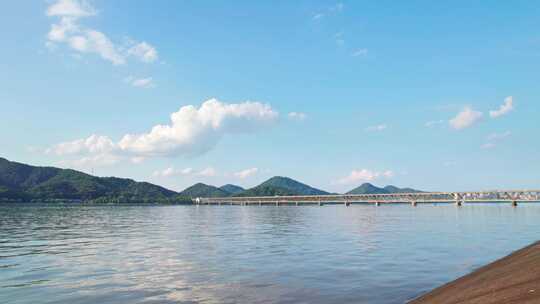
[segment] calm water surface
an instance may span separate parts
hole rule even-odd
[[[211,206],[172,206],[160,207],[138,206],[50,206],[0,205],[0,303],[401,303],[540,238],[540,205],[522,204],[516,208],[502,205],[468,205],[458,208],[452,205],[421,205],[415,208],[407,205],[380,206],[269,207]]]

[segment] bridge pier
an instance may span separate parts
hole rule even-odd
[[[459,207],[461,207],[463,202],[464,201],[458,200],[456,202],[455,200],[455,205]]]
[[[375,206],[380,206],[380,202],[376,201],[378,202],[375,202]]]
[[[516,200],[514,200],[513,202],[512,200],[512,205],[513,207],[517,207],[518,204]]]
[[[298,206],[299,206],[299,202],[296,202],[295,205]]]
[[[320,200],[318,203],[318,206],[323,206],[324,205]]]
[[[411,206],[416,207],[417,206],[417,202],[415,201],[411,201]]]
[[[348,206],[346,207],[350,206],[351,203],[347,201],[345,202],[345,206]]]

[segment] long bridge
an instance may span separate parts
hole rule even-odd
[[[494,203],[510,203],[514,206],[517,206],[518,202],[540,202],[540,190],[494,190],[492,191],[462,192],[429,192],[407,193],[375,194],[356,194],[307,195],[295,196],[271,196],[249,197],[220,197],[194,198],[193,203],[197,205],[242,205],[246,206],[251,205],[261,206],[266,205],[273,205],[277,206],[284,205],[317,205],[322,206],[326,204],[341,204],[347,206],[354,204],[371,204],[375,205],[405,203],[415,206],[422,203],[453,203],[459,206],[465,203],[477,203],[481,202]]]

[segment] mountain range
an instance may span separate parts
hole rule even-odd
[[[147,182],[138,182],[130,179],[111,177],[98,177],[74,170],[51,167],[39,167],[10,161],[0,157],[0,201],[50,201],[55,200],[78,201],[87,201],[101,203],[145,202],[152,203],[188,203],[194,197],[256,196],[311,195],[326,195],[331,193],[310,186],[287,177],[275,176],[249,190],[236,185],[228,184],[220,187],[199,183],[193,185],[180,192],[176,192]],[[422,192],[414,189],[391,186],[380,188],[368,183],[366,183],[346,193],[350,194],[405,193]]]
[[[189,198],[181,197],[178,193],[159,186],[144,182],[139,182],[129,179],[110,177],[98,177],[74,170],[51,167],[38,167],[10,161],[0,157],[0,200],[38,200],[42,201],[53,200],[66,200],[71,201],[75,200],[105,202],[190,202]]]

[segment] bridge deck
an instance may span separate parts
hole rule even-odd
[[[285,196],[243,197],[231,197],[197,198],[193,199],[194,204],[203,205],[219,205],[223,204],[236,205],[295,205],[316,204],[320,205],[327,204],[341,204],[348,205],[356,203],[372,204],[376,205],[394,203],[409,203],[413,205],[420,203],[455,203],[459,205],[463,203],[486,202],[510,202],[515,205],[519,202],[540,202],[540,190],[496,190],[492,191],[464,192],[436,192],[402,193],[385,194],[335,195]]]

